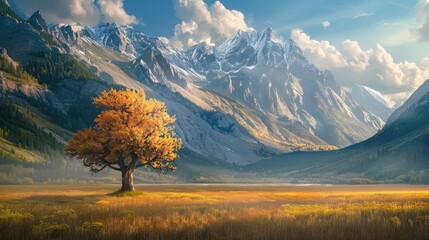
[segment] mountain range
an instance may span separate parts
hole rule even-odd
[[[184,50],[176,49],[163,38],[151,37],[128,26],[106,24],[93,27],[63,24],[48,27],[40,11],[35,12],[28,20],[24,20],[3,1],[0,4],[0,41],[2,66],[0,70],[0,102],[10,115],[18,115],[24,124],[20,125],[3,116],[0,127],[5,133],[15,131],[22,138],[14,139],[0,131],[0,155],[8,163],[30,164],[30,169],[48,160],[55,163],[61,154],[60,146],[52,148],[51,140],[64,144],[73,132],[91,124],[98,111],[91,104],[91,99],[102,91],[111,88],[123,88],[144,89],[148,96],[165,102],[170,113],[176,115],[175,130],[183,140],[184,145],[182,166],[186,173],[180,173],[177,177],[193,181],[197,179],[209,179],[201,169],[207,164],[222,174],[231,173],[252,178],[256,167],[269,162],[282,165],[277,169],[294,168],[304,163],[296,164],[295,160],[288,160],[289,156],[314,155],[322,156],[346,152],[352,158],[361,146],[387,138],[383,137],[401,118],[414,104],[408,103],[394,112],[392,105],[382,94],[365,86],[343,87],[336,80],[332,73],[317,68],[307,60],[297,44],[291,40],[285,40],[269,27],[261,31],[237,32],[223,42],[213,46],[202,43]],[[306,170],[285,174],[272,174],[279,179],[300,178],[309,180],[308,174],[313,173],[306,164]],[[39,137],[29,133],[34,128],[42,130],[40,134],[47,138],[46,145],[36,147],[24,141],[38,141]],[[322,164],[331,164],[332,160],[313,163],[309,157],[313,169]],[[324,173],[331,169],[321,167],[319,181],[326,180]],[[362,176],[353,172],[352,164],[341,162],[357,178]],[[427,90],[421,90],[415,102],[419,101]],[[344,150],[326,151],[345,147]],[[341,182],[342,176],[334,180]],[[378,151],[380,147],[370,146]],[[68,160],[60,160],[60,165]]]
[[[128,26],[119,26],[115,24],[107,24],[101,26],[91,27],[56,25],[50,31],[70,53],[74,55],[96,70],[98,75],[107,82],[134,88],[165,88],[165,91],[177,93],[187,102],[195,107],[188,116],[182,116],[184,111],[175,111],[180,106],[171,106],[171,112],[178,116],[177,129],[184,141],[186,147],[206,156],[214,157],[231,162],[239,163],[245,158],[255,162],[259,157],[253,153],[261,150],[273,153],[343,147],[364,140],[381,128],[392,110],[382,95],[367,87],[349,90],[341,87],[330,72],[319,70],[307,61],[300,49],[292,40],[285,41],[270,28],[260,32],[239,32],[216,47],[212,47],[202,43],[183,51],[179,50],[157,38],[149,37]],[[196,110],[214,113],[218,119],[203,119],[195,115]],[[221,138],[232,138],[235,146],[224,145],[225,142],[212,137],[220,133]],[[191,119],[203,123],[190,126],[181,119]],[[218,131],[225,127],[237,129],[235,134]],[[102,56],[107,49],[116,56]],[[177,104],[165,99],[161,96],[157,96],[171,105]],[[212,131],[219,132],[207,134],[201,138],[202,132]],[[372,101],[366,102],[361,96],[368,97]],[[120,54],[129,59],[117,59]],[[220,123],[227,126],[215,126]]]

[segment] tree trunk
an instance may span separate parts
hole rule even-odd
[[[134,191],[133,179],[133,175],[134,169],[129,169],[127,170],[122,172],[122,186],[121,191],[124,192]]]

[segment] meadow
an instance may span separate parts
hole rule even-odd
[[[116,185],[94,185],[34,185],[0,186],[0,239],[169,239],[406,239],[429,239],[429,187],[408,185],[340,185],[336,186],[250,185],[137,185],[138,191],[128,194],[111,194],[120,187]]]

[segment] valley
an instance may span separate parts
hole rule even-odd
[[[0,102],[3,113],[0,119],[0,183],[65,183],[94,182],[117,183],[113,172],[102,173],[94,179],[79,163],[63,156],[64,145],[76,131],[94,124],[93,120],[100,110],[92,106],[92,99],[103,91],[111,89],[144,89],[148,97],[165,102],[169,113],[177,118],[174,127],[184,146],[177,161],[179,172],[168,176],[161,176],[147,169],[135,180],[139,183],[150,182],[234,183],[239,182],[257,183],[276,182],[324,183],[429,183],[429,174],[426,106],[427,82],[398,110],[391,101],[375,90],[363,85],[356,85],[350,88],[343,87],[331,72],[319,69],[309,61],[297,43],[290,39],[285,39],[269,26],[261,30],[238,31],[214,47],[202,42],[187,49],[178,49],[161,38],[149,36],[131,26],[108,23],[91,26],[58,23],[48,26],[41,11],[37,11],[27,20],[16,14],[6,1],[0,1],[0,49]]]

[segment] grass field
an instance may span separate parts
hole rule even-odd
[[[0,186],[0,239],[411,239],[429,239],[429,186],[390,185],[346,186],[306,186],[242,185],[140,185],[136,187],[141,191],[126,195],[110,195],[120,187],[112,185],[21,185],[17,186]]]

